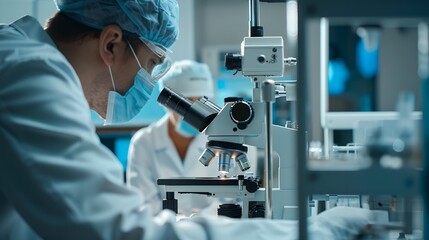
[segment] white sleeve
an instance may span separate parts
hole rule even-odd
[[[65,73],[58,64],[30,61],[10,69],[19,69],[19,72],[5,71],[0,74],[0,150],[2,155],[0,171],[0,191],[31,227],[35,231],[44,239],[199,239],[223,240],[238,237],[242,239],[294,239],[294,224],[286,221],[244,220],[237,221],[222,219],[199,218],[191,221],[176,223],[174,215],[169,211],[163,211],[155,218],[147,207],[140,208],[142,199],[141,194],[126,187],[122,182],[122,168],[113,155],[100,144],[90,120],[89,111],[79,84],[70,79],[70,75]]]
[[[183,239],[231,239],[235,238],[240,239],[250,239],[254,240],[265,239],[282,239],[293,240],[298,239],[298,226],[297,221],[275,220],[253,219],[242,219],[238,220],[223,218],[206,217],[198,217],[189,219],[194,223],[197,223],[204,228],[207,238],[193,238],[187,230],[183,232]],[[354,239],[368,226],[371,216],[369,210],[356,208],[342,207],[330,209],[315,217],[310,218],[308,222],[309,239],[327,240],[342,239]]]
[[[159,213],[162,209],[162,199],[160,191],[159,193],[159,188],[156,184],[158,177],[154,161],[153,149],[148,149],[153,145],[147,143],[147,131],[141,129],[132,137],[128,153],[127,179],[127,184],[128,184],[137,188],[143,193],[144,199],[144,204],[147,204],[151,208],[154,215]]]

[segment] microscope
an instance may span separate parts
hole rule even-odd
[[[225,65],[228,70],[241,71],[243,75],[250,78],[254,85],[251,101],[246,101],[241,98],[235,97],[226,98],[223,107],[218,106],[205,97],[193,102],[168,88],[163,89],[158,98],[158,102],[182,116],[183,120],[208,136],[206,147],[198,161],[206,166],[213,163],[213,159],[218,159],[219,176],[211,177],[158,179],[157,183],[166,187],[166,198],[163,202],[163,208],[172,210],[177,213],[178,203],[174,196],[178,194],[202,194],[213,197],[238,199],[242,202],[242,206],[235,204],[222,204],[218,210],[218,214],[238,218],[263,217],[267,218],[297,220],[297,194],[296,145],[297,129],[272,124],[272,104],[276,97],[285,97],[290,101],[295,100],[295,84],[288,82],[275,82],[268,77],[283,76],[285,65],[296,65],[296,58],[284,58],[284,49],[282,37],[271,36],[265,37],[262,33],[263,29],[259,24],[259,1],[249,0],[249,8],[251,17],[250,24],[250,37],[245,37],[241,44],[241,53],[227,53],[225,57]],[[264,150],[265,155],[263,167],[263,181],[257,176],[247,176],[246,171],[251,167],[246,155],[248,146],[253,146]],[[279,158],[278,179],[277,187],[273,188],[273,155]],[[234,160],[243,173],[232,177],[226,176]]]

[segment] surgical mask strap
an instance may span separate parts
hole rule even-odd
[[[131,50],[131,51],[135,58],[138,64],[138,65],[140,68],[141,70],[142,67],[134,50],[129,41],[127,41],[128,44]]]
[[[114,81],[112,72],[111,67],[109,64],[108,69],[109,67],[109,72],[110,74],[113,87],[113,88],[116,93],[116,89]]]

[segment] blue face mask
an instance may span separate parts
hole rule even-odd
[[[107,125],[129,121],[130,120],[137,115],[149,99],[152,92],[155,84],[151,76],[141,65],[133,49],[129,43],[132,52],[139,65],[140,69],[134,78],[134,83],[132,87],[128,90],[124,96],[123,96],[117,92],[115,86],[111,69],[109,65],[109,70],[111,77],[114,90],[109,92],[108,99],[106,117],[104,125]]]
[[[150,76],[145,69],[141,68],[137,73],[137,74],[134,78],[134,83],[132,87],[128,90],[124,96],[115,91],[110,91],[108,97],[108,103],[105,124],[106,125],[117,123],[125,122],[130,120],[137,115],[149,99],[151,94],[153,90],[153,84],[150,80]]]
[[[176,132],[183,136],[188,137],[193,137],[197,136],[200,132],[189,124],[184,121],[182,120],[184,119],[180,119],[178,123],[177,123],[175,128]]]

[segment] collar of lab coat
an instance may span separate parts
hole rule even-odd
[[[36,19],[28,15],[17,20],[11,24],[9,25],[14,28],[19,32],[30,39],[31,39],[46,43],[56,48],[57,48],[54,42],[42,27]]]

